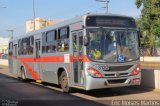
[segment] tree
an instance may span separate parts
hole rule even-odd
[[[149,36],[149,39],[145,39],[145,38],[144,39],[149,41],[146,42],[149,42],[149,45],[151,49],[152,52],[155,46],[156,46],[155,41],[158,37],[159,40],[160,36],[160,0],[136,0],[136,5],[138,9],[141,9],[141,15],[137,22],[139,27],[140,27],[142,32],[143,32],[143,36],[144,34],[146,38],[146,36]]]

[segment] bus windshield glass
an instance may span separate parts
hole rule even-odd
[[[119,30],[113,29],[95,28],[89,28],[91,29],[87,29],[87,34],[89,38],[89,43],[87,47],[87,52],[88,58],[94,61],[105,62],[127,62],[135,60],[139,58],[138,40],[137,30]]]

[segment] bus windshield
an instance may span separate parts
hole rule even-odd
[[[135,60],[139,58],[138,40],[137,30],[119,30],[113,29],[95,28],[89,29],[87,29],[87,34],[89,37],[89,43],[87,47],[87,52],[88,58],[94,61],[105,62],[127,62]]]

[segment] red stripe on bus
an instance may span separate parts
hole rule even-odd
[[[36,80],[36,79],[40,79],[39,75],[35,72],[36,71],[32,69],[27,63],[23,62],[22,62],[27,69],[28,71],[32,77],[32,78]]]
[[[64,62],[64,56],[52,56],[48,57],[41,57],[39,60],[39,62]]]
[[[34,58],[35,57],[29,58],[20,58],[18,59],[24,62],[64,62],[64,56],[48,56],[50,57],[46,57]]]
[[[83,55],[83,62],[91,62],[86,55]]]
[[[52,56],[44,57],[36,58],[32,57],[24,58],[18,58],[14,56],[10,56],[9,58],[14,58],[22,62],[25,67],[26,67],[33,79],[36,79],[34,80],[41,78],[39,76],[34,69],[34,67],[32,68],[26,63],[30,62],[36,63],[39,62],[62,62],[63,64],[64,60],[64,56]],[[75,57],[71,55],[70,56],[70,62],[73,62],[75,60],[80,61],[81,58],[83,62],[90,62],[90,61],[86,55],[81,56],[77,56]],[[67,67],[69,72],[70,68],[70,67]]]
[[[20,61],[25,62],[35,62],[35,59],[30,57],[31,58],[18,58]]]
[[[13,58],[19,60],[21,62],[22,62],[25,67],[26,69],[27,67],[28,72],[29,72],[33,79],[35,79],[35,80],[40,78],[38,74],[35,72],[34,67],[32,69],[27,63],[27,61],[22,61],[22,59],[21,58],[17,58],[14,56],[9,56],[9,58]],[[30,60],[31,60],[31,59],[30,58]]]
[[[83,62],[91,62],[86,55],[82,55],[84,56],[75,56],[77,57],[73,56],[70,56],[70,61],[73,62],[75,60],[80,61],[81,58]]]
[[[49,56],[47,57],[33,58],[34,57],[30,58],[17,58],[20,60],[24,62],[64,62],[64,56]],[[73,62],[74,60],[78,60],[78,62],[81,58],[83,61],[84,62],[90,62],[90,61],[86,55],[81,56],[83,57],[79,56],[75,56],[77,57],[71,56],[70,57],[70,62]]]

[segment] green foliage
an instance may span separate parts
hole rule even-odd
[[[143,35],[147,35],[148,37],[147,39],[146,36],[143,38],[143,43],[149,43],[149,45],[151,48],[156,46],[160,46],[160,41],[155,43],[156,39],[160,39],[160,0],[136,0],[136,1],[135,5],[136,3],[137,8],[141,9],[141,16],[137,21],[138,26],[140,27],[143,34]]]

